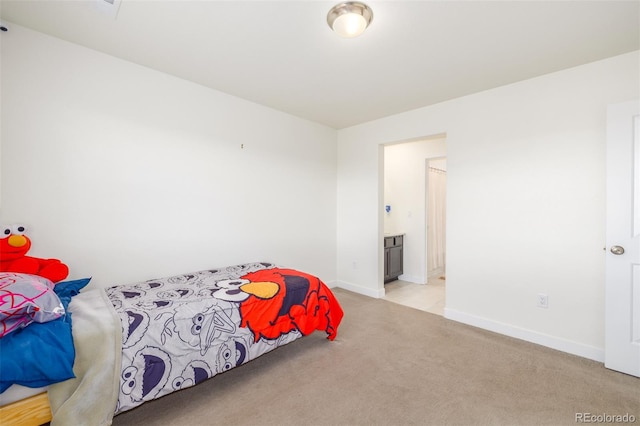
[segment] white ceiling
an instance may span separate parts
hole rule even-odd
[[[332,33],[326,23],[327,12],[336,2],[306,0],[292,1],[122,0],[116,18],[100,11],[99,0],[1,0],[0,16],[8,27],[15,23],[219,90],[267,106],[338,129],[548,73],[640,49],[640,0],[498,1],[366,1],[374,12],[373,24],[361,37],[345,40]]]

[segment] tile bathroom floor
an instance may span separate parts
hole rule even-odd
[[[393,281],[385,284],[385,295],[384,299],[396,303],[439,315],[443,315],[445,303],[445,279],[438,277],[429,278],[427,285],[415,284],[400,280]]]

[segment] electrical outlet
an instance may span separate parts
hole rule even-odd
[[[539,293],[537,296],[537,307],[547,309],[549,306],[548,295],[544,293]]]

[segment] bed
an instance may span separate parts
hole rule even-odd
[[[342,309],[328,287],[313,275],[267,263],[251,263],[213,269],[102,289],[85,290],[73,296],[68,306],[72,319],[74,349],[73,378],[50,384],[48,388],[48,408],[42,394],[26,406],[27,411],[51,409],[53,425],[84,424],[97,425],[110,424],[113,416],[136,407],[143,403],[192,386],[318,330],[326,332],[329,341],[335,339],[343,314]],[[5,415],[0,407],[0,421]],[[32,423],[23,424],[40,424],[41,418]],[[42,324],[35,324],[25,328],[37,327]]]

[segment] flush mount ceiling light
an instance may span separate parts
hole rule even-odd
[[[361,35],[371,22],[373,17],[373,12],[366,4],[359,2],[346,2],[335,5],[329,12],[327,16],[327,23],[340,37],[351,38]]]

